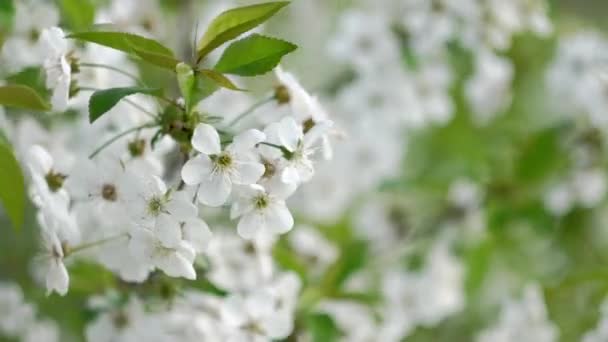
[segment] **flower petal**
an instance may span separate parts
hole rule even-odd
[[[29,148],[28,154],[28,164],[32,172],[42,175],[46,175],[53,167],[53,159],[46,149],[38,145],[34,145]]]
[[[208,155],[219,154],[221,151],[221,147],[219,135],[213,126],[207,124],[201,123],[196,128],[193,135],[192,140],[192,146],[198,151]]]
[[[280,122],[279,138],[281,142],[281,144],[291,152],[295,151],[300,140],[302,139],[303,135],[302,129],[296,122],[292,117],[284,117]]]
[[[200,183],[205,179],[208,178],[212,170],[212,163],[207,155],[202,154],[186,162],[181,171],[182,180],[189,185],[196,185]]]
[[[224,204],[228,198],[231,192],[232,188],[232,183],[229,177],[227,175],[216,173],[211,176],[211,178],[202,182],[201,183],[201,187],[198,194],[198,198],[200,202],[206,205],[211,206],[219,206]]]
[[[196,279],[196,273],[193,266],[191,262],[188,261],[186,257],[176,252],[167,254],[156,258],[156,266],[164,272],[171,277],[181,277],[192,280]]]
[[[182,229],[183,233],[183,237],[186,241],[190,242],[197,252],[201,252],[206,250],[208,244],[212,236],[212,233],[209,228],[205,221],[201,219],[188,219],[185,223]]]
[[[155,235],[164,247],[173,248],[179,245],[181,241],[181,228],[179,222],[174,218],[169,215],[165,214],[161,214],[156,220],[154,231]]]
[[[276,233],[281,234],[288,232],[292,228],[294,224],[294,220],[289,210],[283,201],[275,203],[267,209],[265,213],[266,223],[266,228]]]
[[[51,259],[49,265],[46,276],[47,295],[53,292],[55,292],[62,296],[66,294],[68,290],[69,284],[69,276],[66,268],[62,261],[58,259]]]
[[[257,144],[266,140],[266,135],[262,132],[256,129],[250,129],[243,132],[234,137],[233,141],[230,146],[230,149],[237,151],[241,151],[253,149]]]
[[[166,206],[166,210],[176,219],[179,221],[183,221],[197,216],[197,210],[196,206],[192,202],[190,196],[184,191],[179,191],[172,194],[172,198]]]
[[[263,164],[256,162],[248,162],[236,161],[234,166],[236,170],[237,177],[235,177],[234,182],[238,184],[246,185],[255,183],[261,178],[265,171],[265,168]]]
[[[298,184],[300,181],[300,177],[298,171],[295,166],[289,165],[284,168],[282,173],[281,176],[281,180],[286,183],[289,184]]]
[[[257,212],[251,212],[244,215],[240,220],[237,226],[237,231],[240,236],[245,239],[253,239],[258,231],[258,230],[263,228],[264,224],[264,220],[262,215]]]

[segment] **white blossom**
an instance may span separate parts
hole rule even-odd
[[[68,48],[67,40],[64,37],[63,31],[57,27],[52,27],[42,31],[40,39],[45,51],[46,57],[44,61],[44,66],[46,73],[46,86],[53,91],[51,99],[51,103],[55,111],[64,111],[67,109],[70,92],[71,74],[71,67],[67,58]]]
[[[212,206],[219,206],[225,203],[232,190],[233,184],[244,185],[253,184],[264,174],[264,166],[255,159],[252,151],[254,147],[265,139],[265,135],[257,130],[248,130],[236,136],[231,144],[222,150],[218,132],[211,126],[207,124],[199,124],[196,128],[192,141],[192,145],[200,154],[187,162],[181,172],[183,181],[189,185],[200,185],[197,197],[201,203]]]
[[[290,196],[294,189],[288,185],[281,185],[266,189],[259,185],[255,184],[241,189],[238,199],[233,203],[230,214],[232,219],[240,217],[237,229],[240,236],[247,239],[252,239],[262,231],[273,234],[282,234],[287,232],[293,227],[294,221],[292,216],[285,202],[286,198]]]

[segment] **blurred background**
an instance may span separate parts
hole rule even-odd
[[[501,28],[478,29],[481,23],[467,25],[467,16],[446,4],[429,13],[423,0],[296,0],[261,30],[300,45],[283,65],[319,98],[343,134],[334,144],[335,159],[318,166],[314,181],[291,202],[299,226],[313,227],[337,252],[340,260],[328,266],[334,273],[330,298],[337,301],[351,299],[367,308],[378,308],[393,293],[395,301],[404,300],[387,280],[396,267],[415,274],[426,271],[425,291],[414,292],[419,306],[433,308],[415,321],[408,310],[379,311],[396,319],[398,326],[410,325],[403,341],[514,341],[516,335],[498,332],[500,324],[521,331],[520,341],[580,341],[603,323],[602,304],[608,294],[608,182],[608,47],[607,1],[556,0],[545,3],[551,27],[532,15],[510,31],[509,1],[486,1],[496,7],[495,17],[504,19]],[[122,282],[100,266],[82,261],[70,265],[70,296],[48,296],[32,276],[32,261],[38,249],[36,219],[30,206],[23,230],[14,231],[5,217],[0,215],[0,279],[20,284],[28,301],[35,303],[41,315],[57,322],[66,340],[82,340],[86,323],[96,315],[86,305],[88,297],[108,291],[135,291],[145,297],[192,286],[203,289],[205,284],[156,281],[136,288]],[[76,31],[106,19],[141,27],[187,56],[191,51],[190,38],[198,22],[201,31],[214,15],[231,6],[259,1],[86,0],[88,13],[73,10],[75,1],[48,1],[61,12],[61,26]],[[276,83],[272,74],[248,83],[251,94],[216,94],[203,105],[208,112],[224,115],[241,112]],[[302,301],[323,282],[314,277],[288,235],[277,244],[275,258],[280,267],[298,272],[305,280]],[[332,314],[331,333],[315,340],[355,340],[336,314]],[[163,74],[144,65],[136,65],[144,79],[162,79]],[[32,130],[14,128],[15,141],[31,141]],[[263,112],[244,126],[268,121]],[[543,7],[544,1],[518,1]],[[523,321],[539,323],[537,332]],[[440,27],[444,20],[449,23],[445,35]],[[452,4],[458,8],[458,1],[435,1]],[[350,319],[357,325],[352,309]]]

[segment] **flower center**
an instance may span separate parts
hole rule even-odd
[[[52,192],[56,192],[61,188],[62,188],[64,181],[67,177],[67,176],[60,173],[55,172],[51,170],[45,177],[45,179],[49,188]]]
[[[144,139],[137,139],[128,143],[128,149],[132,157],[139,157],[143,155],[145,151],[146,144],[146,140]]]
[[[291,97],[288,88],[283,85],[279,85],[275,87],[275,96],[274,94],[276,101],[280,104],[285,104],[290,102]]]
[[[102,198],[106,200],[111,202],[115,202],[117,200],[118,196],[116,187],[112,184],[104,184],[102,187]]]
[[[122,310],[120,310],[113,315],[113,320],[114,326],[120,330],[126,327],[129,323],[129,318],[127,314]]]
[[[268,179],[275,175],[276,171],[276,166],[269,160],[262,158],[262,160],[261,161],[264,166],[265,170],[263,175],[262,178],[264,178]]]
[[[151,215],[156,216],[160,214],[162,212],[164,204],[163,200],[161,198],[154,196],[148,203],[148,211]]]
[[[254,201],[254,206],[259,210],[266,208],[269,204],[269,199],[267,195],[266,194],[262,194],[262,195],[257,196]]]
[[[33,29],[29,31],[29,37],[30,41],[34,42],[38,41],[39,35],[40,37],[40,32],[38,30],[34,29]]]
[[[218,155],[212,156],[211,157],[212,161],[214,161],[215,167],[220,170],[224,171],[231,168],[233,163],[233,159],[231,155],[225,152]]]
[[[314,119],[310,118],[303,122],[303,133],[305,134],[312,129],[315,125]]]
[[[254,321],[249,321],[251,322],[247,322],[243,327],[243,329],[253,334],[262,335],[264,335],[264,330],[258,322]]]

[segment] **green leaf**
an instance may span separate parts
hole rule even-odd
[[[87,29],[94,23],[95,13],[95,7],[91,0],[60,0],[61,11],[71,30],[74,31]]]
[[[236,8],[224,12],[214,19],[198,44],[198,61],[202,60],[206,55],[227,41],[231,40],[263,23],[284,7],[290,3],[282,0],[281,2],[271,2]]]
[[[11,28],[13,23],[15,12],[15,8],[12,0],[7,0],[0,2],[0,30],[5,31],[9,31]]]
[[[25,185],[23,175],[20,166],[8,145],[0,144],[0,201],[3,206],[5,212],[11,221],[15,229],[20,229],[24,221],[25,203],[26,203],[25,194]]]
[[[141,49],[133,46],[133,53],[144,61],[159,67],[170,70],[175,70],[176,65],[180,63],[175,57],[147,51]]]
[[[322,313],[316,313],[308,316],[307,321],[307,327],[311,334],[313,342],[328,342],[337,341],[340,337],[341,333],[333,320],[328,314]]]
[[[129,33],[106,31],[88,31],[71,34],[67,37],[70,38],[94,43],[122,51],[140,58],[147,62],[167,69],[174,70],[175,66],[179,62],[175,57],[171,50],[155,40]]]
[[[243,76],[254,76],[264,74],[270,71],[279,64],[283,56],[296,50],[297,46],[286,41],[256,34],[253,34],[245,38],[232,43],[224,52],[214,69],[223,73],[232,74]]]
[[[244,89],[241,89],[232,82],[232,81],[222,74],[216,71],[207,69],[197,70],[201,75],[211,80],[216,84],[221,87],[226,88],[232,90],[242,91]]]
[[[195,84],[192,94],[191,103],[191,107],[195,106],[201,101],[206,98],[210,96],[218,90],[220,89],[217,83],[209,78],[205,77],[199,73],[196,73]]]
[[[97,91],[92,95],[89,101],[89,117],[91,124],[112,108],[122,99],[127,96],[138,93],[152,95],[159,95],[162,91],[157,88],[127,87],[121,88],[114,88]]]
[[[18,72],[7,77],[6,80],[8,84],[13,84],[26,86],[31,88],[39,94],[43,98],[48,99],[50,93],[46,86],[45,80],[44,71],[42,67],[28,67]]]
[[[0,104],[5,106],[38,111],[47,111],[51,109],[50,105],[39,96],[34,90],[29,87],[21,85],[8,85],[4,86],[0,86]]]

